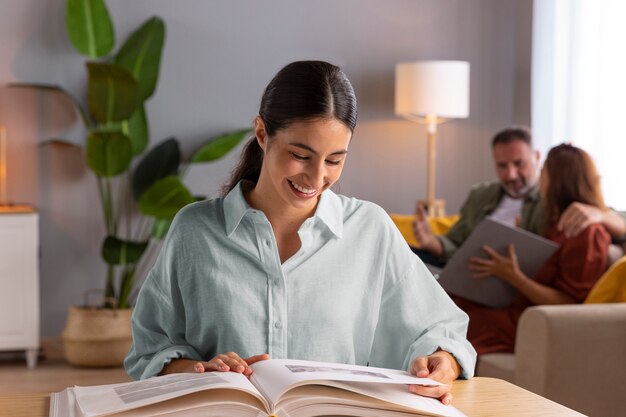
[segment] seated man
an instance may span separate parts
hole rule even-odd
[[[530,131],[523,127],[509,127],[497,133],[492,140],[492,151],[499,180],[485,183],[474,186],[461,209],[459,221],[444,236],[434,236],[422,211],[414,225],[414,232],[421,246],[412,250],[425,262],[442,267],[451,256],[485,217],[490,216],[495,219],[513,225],[517,225],[536,234],[542,234],[544,225],[544,213],[537,187],[539,172],[540,156],[538,150],[533,149]],[[591,224],[601,222],[614,238],[622,238],[626,233],[626,218],[611,210],[606,210],[576,202],[571,204],[562,215],[557,226],[568,237],[575,236]]]

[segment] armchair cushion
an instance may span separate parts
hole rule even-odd
[[[623,400],[626,396],[626,385],[623,380],[626,369],[626,303],[614,303],[612,304],[535,306],[527,309],[520,318],[517,334],[515,351],[516,367],[516,384],[548,398],[591,416],[626,416],[626,407]]]
[[[624,256],[611,266],[609,270],[603,274],[603,275],[593,287],[584,302],[588,304],[597,303],[603,303],[626,302],[626,256]]]
[[[415,247],[419,247],[419,243],[416,238],[413,231],[413,223],[416,215],[398,214],[391,213],[390,216],[398,228],[409,245]],[[445,235],[451,227],[458,221],[459,217],[458,215],[450,215],[452,216],[434,217],[427,218],[434,235]]]

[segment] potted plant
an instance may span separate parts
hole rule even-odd
[[[85,63],[88,74],[86,109],[61,87],[38,84],[18,85],[61,91],[72,99],[87,130],[84,152],[87,164],[96,177],[106,234],[102,239],[102,257],[107,266],[103,303],[95,308],[87,306],[71,306],[63,338],[67,362],[82,366],[112,366],[121,364],[131,344],[130,322],[131,306],[130,296],[139,271],[138,267],[149,251],[156,249],[154,243],[165,235],[174,216],[180,208],[197,200],[180,180],[189,164],[209,162],[220,158],[234,148],[249,133],[248,129],[237,130],[209,140],[187,161],[182,161],[178,141],[172,137],[146,152],[149,141],[148,123],[144,104],[154,93],[158,78],[161,53],[165,38],[165,24],[158,16],[148,19],[131,35],[114,55],[110,55],[115,45],[114,28],[104,0],[66,0],[66,28],[68,37],[77,51],[90,59]]]

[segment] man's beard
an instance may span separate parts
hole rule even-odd
[[[520,189],[516,190],[515,190],[503,183],[502,187],[506,194],[512,198],[517,199],[522,198],[527,196],[530,191],[534,188],[534,185],[530,185],[526,184],[521,187]]]

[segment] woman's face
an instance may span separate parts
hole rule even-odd
[[[268,138],[262,120],[257,117],[256,126],[257,139],[265,153],[259,184],[267,197],[280,199],[284,204],[300,209],[315,209],[319,195],[338,180],[342,172],[352,132],[346,125],[336,119],[322,119],[295,123],[275,133],[273,137]]]

